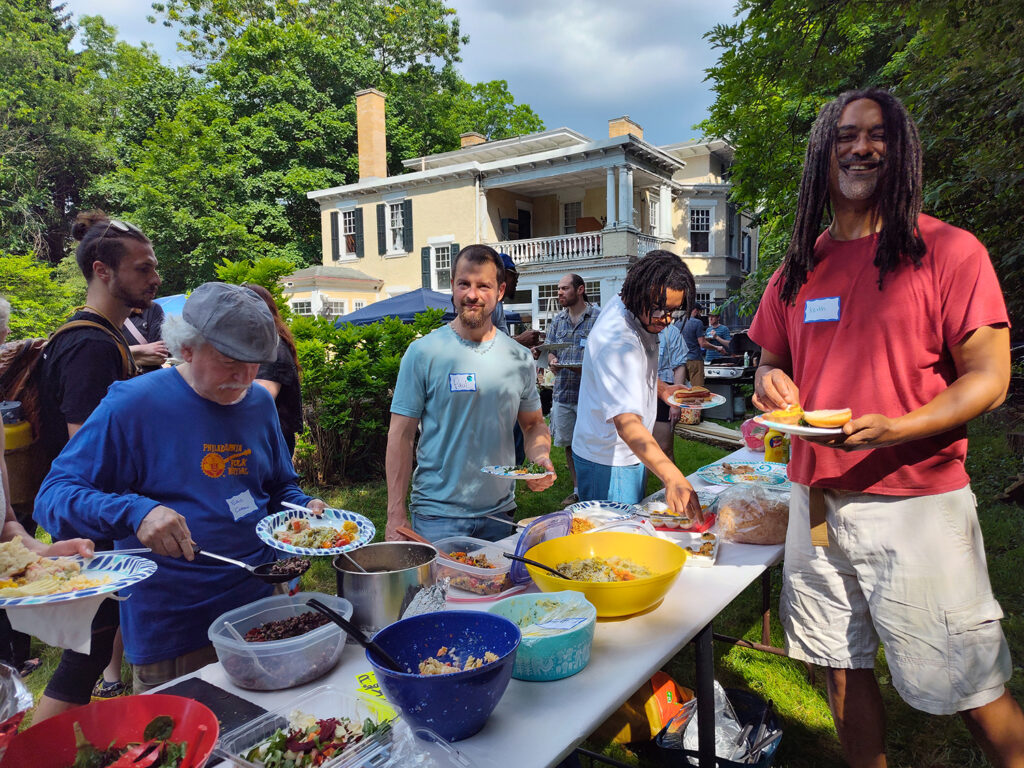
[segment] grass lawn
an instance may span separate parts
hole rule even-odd
[[[968,469],[977,498],[994,592],[1006,615],[1002,623],[1015,665],[1009,688],[1019,702],[1024,701],[1024,508],[994,501],[1020,469],[1020,459],[1009,452],[1005,436],[1009,417],[1005,409],[971,424]],[[785,733],[774,764],[783,768],[808,768],[843,764],[826,699],[822,674],[819,670],[812,684],[804,665],[781,657],[715,642],[716,679],[726,687],[745,688],[773,700]],[[880,651],[877,669],[887,713],[889,765],[922,768],[962,768],[987,764],[958,717],[931,717],[914,711],[901,701],[891,684],[883,655]],[[379,539],[383,536],[386,508],[386,490],[383,482],[322,490],[322,495],[330,504],[362,513],[376,522]],[[715,631],[753,641],[760,641],[760,583],[755,583],[722,612],[715,624]],[[558,508],[560,500],[572,491],[562,449],[554,449],[552,458],[559,476],[553,487],[540,494],[519,491],[517,519],[546,513]],[[686,474],[725,455],[725,451],[704,444],[676,438],[676,462]],[[650,747],[640,746],[630,751],[615,745],[589,743],[585,746],[635,766],[663,765]],[[304,588],[334,593],[335,579],[328,558],[319,558],[304,578]],[[687,647],[666,666],[666,671],[681,684],[692,686],[694,677],[693,653]],[[51,673],[58,654],[52,649],[37,648],[45,664],[27,680],[37,697]],[[772,605],[776,607],[781,583],[781,570],[772,572]],[[781,628],[773,611],[772,644],[782,645]],[[653,477],[647,485],[650,493],[660,485]]]

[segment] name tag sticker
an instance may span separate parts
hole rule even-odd
[[[806,301],[804,321],[806,323],[836,321],[840,320],[840,296],[810,300]]]
[[[230,511],[235,521],[257,510],[258,507],[249,491],[245,491],[236,496],[226,499]]]
[[[450,392],[477,392],[476,377],[475,373],[453,373],[449,375]]]

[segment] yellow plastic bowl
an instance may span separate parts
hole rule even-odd
[[[527,570],[536,584],[546,593],[569,589],[580,592],[596,607],[598,617],[626,616],[645,610],[663,598],[677,577],[689,554],[684,548],[671,541],[646,535],[627,532],[609,531],[578,535],[570,535],[547,540],[531,548],[525,553],[526,557],[555,568],[561,563],[589,557],[621,557],[651,570],[656,575],[623,582],[597,582],[560,579],[534,566],[526,565]]]

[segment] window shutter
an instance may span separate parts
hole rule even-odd
[[[354,220],[355,226],[355,255],[359,258],[364,258],[364,240],[363,217],[363,208],[356,208]]]
[[[405,251],[412,253],[414,248],[412,210],[412,199],[407,199],[403,201],[403,217],[404,239]]]
[[[453,242],[450,247],[450,262],[453,268],[455,261],[456,257],[460,250],[460,245]],[[453,272],[454,275],[454,269]]]
[[[432,266],[431,249],[428,245],[421,248],[421,273],[422,287],[429,290],[431,289],[431,276]]]
[[[387,205],[383,203],[379,203],[376,208],[377,214],[378,254],[383,256],[387,250],[387,238],[386,234],[387,218]]]
[[[331,211],[330,216],[331,242],[331,255],[333,260],[336,261],[340,259],[339,226],[340,211]]]

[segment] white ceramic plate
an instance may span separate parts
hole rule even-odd
[[[356,549],[372,541],[376,532],[374,524],[367,517],[345,510],[327,508],[319,518],[297,510],[285,510],[264,518],[257,523],[256,534],[264,543],[273,548],[293,555],[312,556],[336,555]],[[294,546],[275,539],[273,533],[293,519],[308,519],[313,527],[329,527],[340,529],[345,521],[355,522],[359,528],[357,538],[347,546],[318,549]]]
[[[46,595],[0,598],[0,608],[51,604],[87,598],[120,590],[151,576],[157,569],[156,564],[148,559],[129,555],[106,554],[97,556],[88,561],[76,558],[84,563],[80,575],[93,578],[109,577],[109,581],[98,586],[72,591],[62,592]]]
[[[711,393],[711,399],[697,403],[681,402],[675,399],[675,394],[672,398],[675,404],[680,407],[693,410],[701,410],[716,407],[727,402],[727,398],[721,394]]]
[[[773,422],[758,416],[752,419],[757,423],[780,432],[800,436],[824,436],[839,435],[843,433],[842,427],[830,428],[825,428]]]
[[[538,473],[518,473],[514,471],[517,468],[513,466],[503,466],[492,465],[482,467],[481,472],[499,477],[516,480],[524,480],[539,479],[547,476],[550,472]]]

